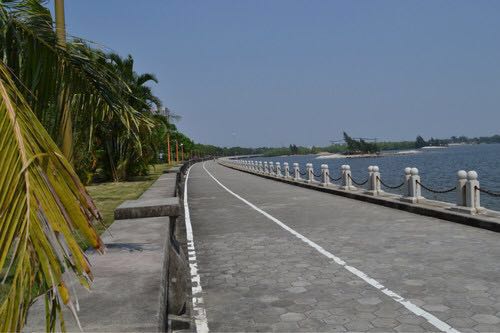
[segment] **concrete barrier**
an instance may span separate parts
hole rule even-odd
[[[179,199],[178,182],[183,180],[182,175],[183,168],[177,168],[176,172],[163,174],[139,199],[125,201],[115,210],[115,222],[102,237],[107,249],[106,255],[100,255],[89,249],[86,254],[89,259],[95,279],[90,293],[78,284],[74,286],[78,296],[80,309],[78,315],[83,331],[113,331],[117,332],[138,331],[162,331],[190,328],[190,280],[189,269],[179,217],[183,215]],[[30,310],[27,324],[25,331],[45,331],[45,312],[42,300],[37,300]],[[77,323],[73,320],[70,312],[65,309],[64,314],[67,331],[79,331]]]
[[[367,189],[354,187],[350,165],[341,165],[341,185],[336,185],[330,181],[328,165],[321,165],[321,182],[314,181],[313,167],[311,163],[306,166],[306,179],[300,178],[300,167],[298,163],[293,163],[292,173],[288,169],[288,163],[284,162],[284,177],[278,177],[270,176],[269,173],[259,174],[263,177],[294,184],[298,186],[310,188],[351,198],[374,203],[423,215],[435,217],[451,221],[496,231],[500,231],[500,212],[485,209],[480,203],[480,191],[491,195],[500,196],[500,194],[485,189],[481,189],[476,171],[467,172],[462,170],[457,173],[458,178],[456,186],[443,190],[436,190],[423,185],[417,168],[408,167],[404,169],[404,182],[396,186],[384,185],[390,188],[402,188],[406,191],[404,195],[400,195],[383,191],[381,185],[383,184],[378,166],[369,166],[368,171],[368,180],[359,183],[362,185],[367,183]],[[422,188],[435,193],[445,193],[456,191],[457,199],[455,204],[427,199],[422,196]],[[242,168],[236,163],[230,159],[219,159],[219,163],[228,167],[252,173],[256,172]]]

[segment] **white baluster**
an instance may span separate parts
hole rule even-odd
[[[284,162],[284,178],[291,178],[289,170],[289,164],[288,162]]]
[[[281,166],[280,162],[276,162],[276,176],[281,178],[282,177],[283,177],[281,170]]]
[[[329,170],[329,168],[327,164],[322,164],[321,167],[321,174],[322,176],[321,185],[326,186],[330,185]]]
[[[342,178],[342,184],[341,188],[345,190],[356,190],[356,186],[355,188],[352,184],[350,165],[343,165],[341,166]]]

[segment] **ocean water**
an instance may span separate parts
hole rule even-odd
[[[422,184],[433,189],[442,190],[450,188],[456,185],[458,170],[474,170],[479,174],[480,187],[496,192],[500,192],[500,144],[482,144],[476,145],[450,146],[444,149],[432,149],[420,150],[416,154],[373,157],[326,159],[318,159],[316,155],[288,156],[251,158],[251,160],[280,162],[281,163],[288,162],[292,169],[292,163],[299,163],[301,171],[305,171],[305,163],[312,163],[316,174],[320,173],[320,164],[328,164],[331,178],[338,178],[340,174],[340,166],[344,164],[350,165],[353,179],[359,182],[366,180],[368,176],[368,166],[373,165],[379,166],[382,180],[389,185],[399,185],[404,178],[404,167],[418,167]],[[500,211],[500,197],[493,197],[481,192],[481,205],[489,209]],[[435,194],[422,189],[423,196],[429,199],[445,201],[454,203],[456,198],[456,191],[445,194]],[[402,189],[394,190],[383,188],[384,191],[402,194]]]

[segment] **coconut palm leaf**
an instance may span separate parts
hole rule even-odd
[[[78,233],[95,248],[103,252],[104,246],[91,222],[101,219],[95,205],[70,166],[28,105],[23,96],[16,86],[9,71],[4,64],[0,61],[0,145],[1,149],[0,170],[0,270],[12,277],[10,290],[0,307],[0,331],[20,331],[23,327],[29,306],[37,295],[45,295],[47,310],[47,330],[53,331],[63,303],[72,309],[72,304],[68,287],[72,276],[77,278],[86,287],[92,279],[89,264],[75,237]]]

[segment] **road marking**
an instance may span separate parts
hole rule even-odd
[[[184,186],[184,198],[183,202],[184,206],[184,215],[186,232],[188,255],[192,285],[192,296],[193,310],[196,328],[197,333],[205,333],[209,332],[206,312],[202,295],[202,289],[200,277],[198,273],[198,268],[194,243],[193,234],[188,203],[188,192],[187,187],[189,175],[192,165],[187,171]]]
[[[206,169],[205,162],[203,164],[203,168],[212,179],[228,192],[281,227],[312,247],[325,256],[344,268],[348,271],[369,284],[397,302],[401,304],[407,309],[416,315],[424,318],[432,325],[443,332],[454,333],[459,333],[459,331],[455,329],[435,316],[414,304],[413,303],[387,288],[379,282],[356,268],[347,264],[345,261],[326,250],[319,245],[288,226],[276,218],[237,194],[224,185]]]

